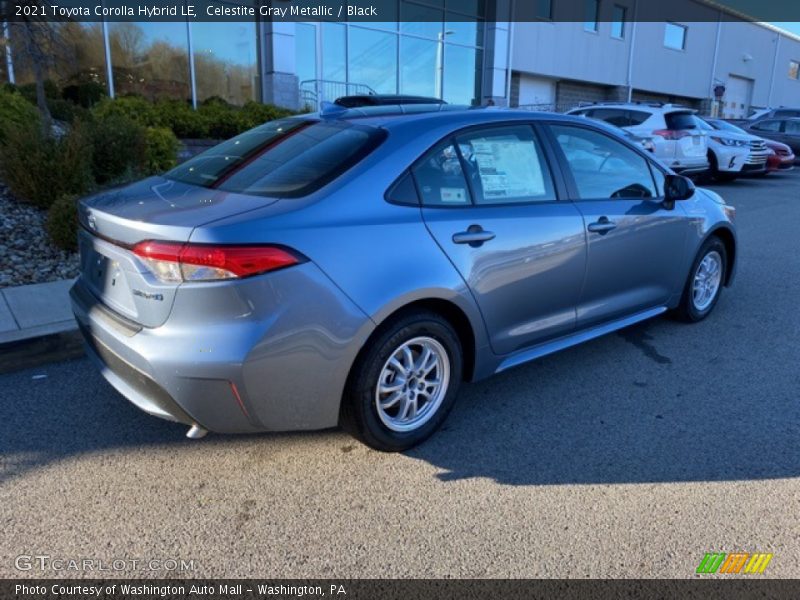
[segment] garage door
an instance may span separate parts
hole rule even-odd
[[[748,117],[752,96],[753,84],[753,80],[731,75],[730,75],[727,82],[725,92],[722,99],[721,114],[722,118],[740,119]]]
[[[524,74],[520,74],[519,101],[519,106],[542,110],[553,110],[555,105],[555,82],[549,79]]]

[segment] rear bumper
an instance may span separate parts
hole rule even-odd
[[[137,407],[154,416],[223,433],[317,429],[337,426],[341,398],[350,366],[374,325],[312,262],[289,269],[228,284],[179,289],[171,315],[163,326],[156,328],[138,328],[103,305],[79,279],[70,292],[73,311],[86,343],[88,354],[110,384]]]

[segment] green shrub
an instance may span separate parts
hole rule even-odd
[[[31,103],[35,105],[37,104],[36,95],[36,87],[34,83],[18,86],[19,92]],[[60,91],[57,85],[52,80],[45,80],[44,85],[45,97],[48,99],[56,99],[61,97]]]
[[[102,100],[94,107],[93,112],[95,117],[101,120],[112,116],[123,117],[129,120],[144,126],[160,126],[159,119],[156,108],[152,103],[141,97],[135,96],[126,96],[113,99],[107,98]]]
[[[39,117],[38,112],[35,107],[24,98],[20,93],[4,89],[0,91],[0,140],[4,139],[4,130],[13,126],[28,126],[39,127]]]
[[[91,158],[92,172],[97,183],[104,184],[132,177],[140,170],[144,162],[145,136],[145,128],[141,125],[120,113],[113,112],[101,117],[97,115],[90,127],[90,136],[92,147]]]
[[[206,136],[215,139],[227,139],[236,135],[242,131],[240,122],[237,114],[239,111],[223,101],[219,101],[215,100],[204,104],[198,108],[197,112],[206,125]]]
[[[52,242],[58,247],[69,252],[77,251],[78,222],[77,211],[78,196],[70,194],[65,194],[58,197],[49,209],[46,222],[46,230]]]
[[[194,109],[186,102],[174,100],[161,100],[155,104],[154,109],[157,117],[151,126],[169,127],[180,138],[204,138],[208,136],[208,125],[204,115]]]
[[[145,130],[145,142],[144,163],[143,167],[145,174],[155,174],[163,172],[174,167],[177,163],[177,154],[179,147],[179,142],[171,129],[162,127],[158,128],[151,127]]]
[[[16,198],[42,208],[48,208],[57,197],[65,193],[82,194],[89,190],[93,183],[91,173],[91,142],[82,123],[76,122],[67,134],[60,139],[45,135],[37,125],[12,125],[7,128],[5,138],[0,145],[0,174]]]
[[[83,121],[87,121],[91,119],[91,113],[85,108],[68,100],[62,99],[48,99],[47,104],[53,119],[70,123],[78,119]]]
[[[296,113],[290,110],[281,108],[270,104],[263,104],[251,101],[243,106],[238,113],[237,118],[240,133],[269,121],[294,115]]]
[[[95,81],[87,81],[85,82],[70,85],[63,88],[62,93],[63,98],[77,105],[87,108],[91,108],[99,103],[106,98],[106,90],[104,85]]]

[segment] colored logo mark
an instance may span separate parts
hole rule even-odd
[[[772,553],[706,553],[696,570],[697,573],[710,574],[716,573],[733,574],[748,574],[763,573],[773,557]]]

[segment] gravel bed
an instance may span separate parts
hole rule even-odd
[[[14,200],[6,187],[0,183],[0,288],[35,283],[40,283],[77,277],[79,270],[78,253],[68,253],[53,246],[50,241],[45,230],[46,212],[34,207]]]

